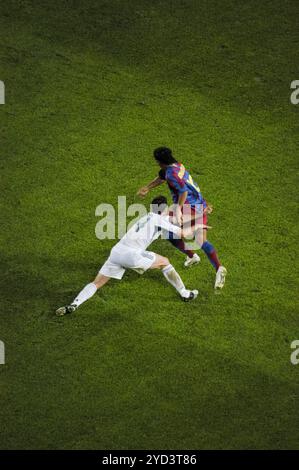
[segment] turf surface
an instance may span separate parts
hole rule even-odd
[[[299,366],[290,365],[290,342],[299,337],[297,292],[297,180],[299,108],[290,103],[290,82],[298,78],[298,13],[296,1],[145,0],[23,1],[0,2],[0,77],[6,84],[6,105],[0,106],[1,126],[1,292],[0,337],[6,344],[6,366],[0,366],[0,448],[94,449],[299,448]],[[113,282],[74,315],[60,319],[53,316],[54,309],[68,301],[93,277],[114,243],[95,238],[95,208],[102,202],[116,204],[118,195],[127,195],[129,203],[138,202],[135,190],[154,176],[156,169],[151,157],[153,148],[161,144],[170,146],[191,172],[216,210],[209,220],[214,229],[210,237],[229,272],[226,288],[218,296],[213,292],[214,272],[203,255],[201,266],[185,271],[182,266],[184,258],[165,241],[156,243],[153,249],[170,257],[189,287],[200,289],[199,299],[192,304],[182,304],[158,272],[141,277],[129,272],[122,283]]]

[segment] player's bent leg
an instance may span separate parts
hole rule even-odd
[[[202,250],[204,251],[210,262],[215,269],[216,270],[215,289],[221,289],[223,288],[225,283],[225,279],[227,272],[226,267],[222,266],[220,260],[219,260],[217,252],[212,244],[205,238],[205,240],[201,247]]]
[[[195,239],[200,248],[204,251],[210,262],[216,271],[216,276],[214,288],[217,289],[221,289],[224,287],[227,271],[225,267],[221,265],[217,252],[214,247],[207,239],[207,229],[198,229],[195,234]],[[201,223],[208,225],[208,218],[207,213],[204,213]],[[192,223],[198,223],[198,218],[197,220],[195,216]]]
[[[169,259],[163,256],[159,255],[155,253],[155,260],[151,266],[150,269],[162,269],[166,266],[170,265],[170,263]]]
[[[185,302],[186,301],[192,300],[197,297],[198,293],[196,290],[192,291],[187,290],[180,276],[167,258],[156,254],[156,259],[150,269],[162,269],[162,272],[166,280],[175,288]]]

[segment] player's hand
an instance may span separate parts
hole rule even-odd
[[[213,206],[211,204],[207,203],[207,206],[204,211],[205,213],[210,214],[213,212]]]
[[[193,228],[194,231],[201,230],[205,229],[208,230],[212,229],[212,226],[204,224],[196,224]]]
[[[137,193],[137,195],[143,198],[144,197],[148,194],[149,190],[148,187],[145,186],[145,187],[140,188]]]

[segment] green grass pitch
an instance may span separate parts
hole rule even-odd
[[[5,449],[241,449],[299,448],[299,366],[290,364],[291,342],[299,337],[297,293],[298,192],[296,171],[298,159],[299,107],[290,103],[290,82],[298,78],[298,6],[296,1],[145,0],[23,1],[0,2],[0,78],[6,85],[6,104],[0,106],[1,130],[1,293],[0,338],[6,345],[6,364],[0,366],[0,448]],[[71,317],[55,318],[54,309],[67,302],[96,274],[114,242],[97,240],[95,208],[102,202],[116,204],[118,195],[127,195],[128,203],[139,202],[135,191],[157,174],[151,151],[158,145],[168,145],[191,172],[215,210],[209,220],[213,228],[210,237],[229,272],[225,289],[217,296],[213,291],[214,272],[203,255],[201,265],[189,271],[183,268],[184,257],[165,241],[155,243],[153,249],[169,257],[188,285],[201,291],[196,303],[183,304],[157,271],[140,277],[131,271],[121,283],[112,282]]]

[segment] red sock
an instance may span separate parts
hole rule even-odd
[[[214,247],[209,241],[205,241],[201,247],[203,251],[204,251],[212,265],[215,267],[216,271],[218,271],[218,270],[221,265],[220,261],[219,261],[217,253]]]
[[[213,252],[208,255],[209,259],[215,268],[217,272],[221,264],[218,258],[216,250],[213,251]]]

